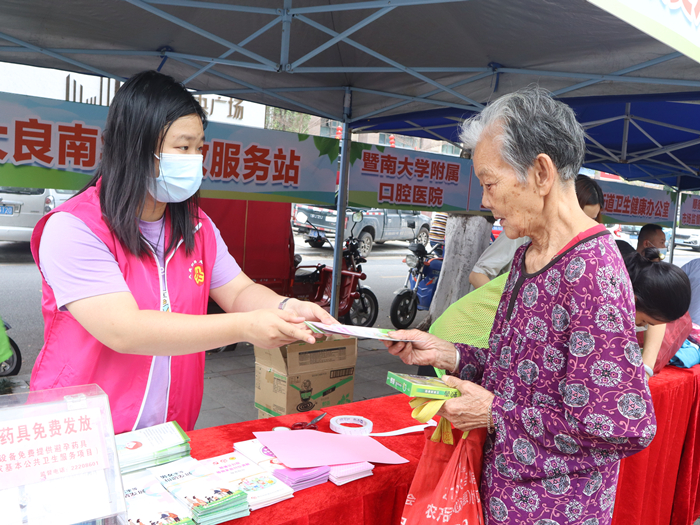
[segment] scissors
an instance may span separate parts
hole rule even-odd
[[[326,414],[325,412],[320,415],[309,422],[297,422],[291,425],[291,430],[299,430],[303,429],[314,430],[318,430],[317,424]]]

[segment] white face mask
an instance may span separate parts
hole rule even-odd
[[[154,154],[159,160],[159,175],[149,189],[149,193],[157,202],[184,202],[197,192],[203,179],[203,155],[161,153],[160,157]]]

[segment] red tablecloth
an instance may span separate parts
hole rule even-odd
[[[689,369],[684,369],[668,366],[649,380],[657,421],[657,434],[651,445],[641,452],[622,461],[612,525],[657,525],[661,524],[690,525],[700,516],[700,365]]]
[[[667,367],[651,379],[650,386],[658,423],[657,435],[651,445],[643,451],[622,461],[613,525],[691,525],[700,514],[700,365],[689,370]],[[297,492],[293,499],[253,512],[249,517],[229,522],[233,525],[342,525],[371,524],[382,525],[399,524],[402,508],[424,444],[423,433],[377,439],[386,446],[408,459],[409,463],[398,465],[376,465],[373,476],[338,487],[330,483]],[[309,421],[321,412],[313,412],[240,423],[190,432],[193,457],[201,459],[226,453],[232,450],[233,443],[253,438],[253,431],[265,430],[299,421]],[[415,424],[411,417],[406,396],[398,395],[327,408],[328,415],[319,423],[319,430],[328,431],[330,418],[337,415],[360,415],[373,420],[376,432],[383,432]]]
[[[408,459],[408,463],[397,465],[375,465],[373,476],[352,482],[339,487],[329,482],[318,486],[296,492],[293,498],[263,509],[256,510],[248,517],[228,522],[232,525],[355,525],[359,524],[398,525],[408,490],[424,445],[424,434],[420,432],[401,436],[376,438],[381,443]],[[321,413],[319,410],[306,413],[252,421],[193,431],[189,433],[191,437],[192,456],[201,459],[227,453],[233,449],[233,443],[254,438],[253,431],[265,431],[277,426],[288,426],[297,421],[309,421]],[[339,415],[361,415],[374,421],[374,432],[384,432],[418,424],[410,415],[411,411],[406,395],[399,394],[392,396],[326,408],[327,416],[319,422],[319,430],[330,432],[329,425],[330,418]]]

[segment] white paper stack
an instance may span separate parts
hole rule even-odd
[[[177,523],[181,525],[188,525],[193,524],[192,513],[163,487],[155,476],[146,470],[124,475],[122,479],[129,523],[140,523],[144,524],[159,523]]]
[[[339,486],[352,481],[373,475],[373,471],[374,465],[368,462],[362,462],[358,463],[354,463],[341,465],[335,465],[330,467],[330,473],[329,477],[330,481]]]
[[[177,422],[173,421],[162,424],[117,435],[115,440],[121,473],[123,474],[170,462],[190,455],[189,437],[181,428]]]
[[[167,464],[148,469],[171,494],[191,511],[197,524],[204,525],[214,525],[250,514],[246,493],[236,489],[211,470],[210,466],[202,463],[191,457],[187,457]]]
[[[281,463],[271,451],[256,439],[252,439],[247,441],[239,442],[234,444],[235,451],[239,452],[255,463],[275,476],[296,491],[327,482],[330,468],[326,466],[307,468],[302,468],[292,469]]]
[[[199,461],[206,465],[227,483],[231,487],[245,492],[248,496],[248,502],[251,511],[259,509],[293,497],[294,490],[286,484],[273,476],[267,471],[239,452],[235,451],[231,453]]]

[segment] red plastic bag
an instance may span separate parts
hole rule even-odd
[[[482,428],[471,431],[466,439],[462,439],[462,431],[453,428],[454,446],[429,440],[434,429],[426,430],[426,443],[408,494],[400,525],[434,525],[438,524],[471,525],[483,525],[484,521],[479,492],[479,488],[482,465],[483,447],[486,436],[486,428]]]

